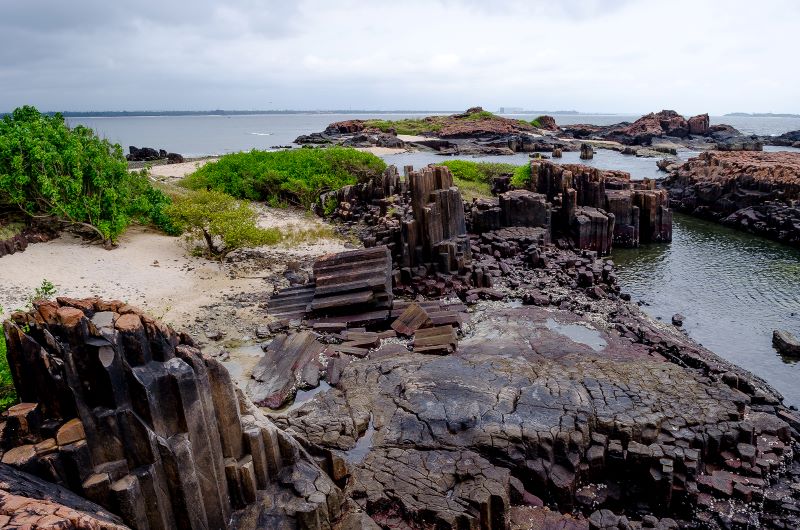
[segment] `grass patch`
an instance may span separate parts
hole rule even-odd
[[[4,334],[0,331],[0,411],[6,410],[17,402],[17,397],[16,392],[11,375],[6,353],[6,344]]]
[[[530,164],[525,164],[527,165],[517,166],[512,176],[511,183],[514,187],[518,189],[522,189],[527,187],[531,180],[531,168]]]
[[[384,171],[387,165],[375,155],[350,148],[331,147],[329,148],[301,149],[269,152],[254,150],[248,152],[225,155],[215,162],[210,162],[182,180],[180,185],[195,190],[214,190],[223,192],[237,198],[264,201],[273,206],[290,204],[307,207],[317,201],[321,193],[368,180]]]
[[[479,121],[495,119],[497,116],[489,111],[481,110],[463,114],[446,116],[430,116],[418,119],[410,119],[393,120],[375,119],[365,120],[364,125],[367,127],[376,128],[386,133],[393,129],[397,134],[406,135],[418,135],[426,133],[438,133],[447,123],[451,123],[455,120],[470,121]],[[522,123],[527,124],[524,120]]]
[[[24,229],[25,225],[21,222],[10,222],[2,226],[0,223],[0,241],[8,239],[17,235],[21,233]]]
[[[341,236],[330,226],[321,225],[316,227],[308,229],[295,229],[291,228],[285,231],[283,234],[281,243],[287,246],[291,246],[301,244],[315,243],[322,240],[340,240]]]
[[[477,162],[462,160],[450,160],[440,164],[449,168],[454,176],[454,181],[461,191],[464,198],[469,202],[474,198],[482,198],[491,197],[491,187],[493,179],[498,176],[514,174],[518,167],[512,164],[505,163]]]
[[[371,119],[365,121],[365,127],[380,129],[383,132],[388,132],[393,129],[397,134],[406,135],[419,135],[423,133],[433,133],[441,130],[447,117],[445,116],[431,116],[426,118],[418,119],[386,120],[380,119]]]

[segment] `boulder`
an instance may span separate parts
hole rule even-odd
[[[773,331],[772,343],[776,350],[785,355],[800,356],[800,340],[790,332],[785,330],[776,330]]]
[[[580,147],[580,159],[585,160],[589,160],[593,158],[594,151],[592,145],[587,143],[582,143]]]
[[[710,125],[709,117],[708,113],[690,117],[687,121],[690,134],[704,136],[708,134]]]

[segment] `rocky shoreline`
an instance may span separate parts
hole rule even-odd
[[[800,153],[784,152],[732,153],[711,151],[704,153],[682,164],[667,167],[669,174],[661,184],[669,193],[671,206],[678,210],[715,221],[796,247],[800,246]]]
[[[0,419],[0,516],[19,523],[104,527],[167,528],[179,521],[187,528],[679,528],[796,528],[800,522],[800,468],[795,455],[800,419],[765,382],[697,345],[676,327],[659,324],[641,313],[617,283],[613,263],[601,256],[613,246],[670,240],[671,216],[664,191],[631,182],[628,174],[533,160],[527,189],[511,190],[498,181],[496,199],[464,203],[446,167],[388,169],[380,178],[320,197],[344,231],[358,233],[366,248],[320,257],[309,271],[286,271],[290,286],[271,295],[261,335],[272,338],[245,391],[237,388],[222,365],[198,351],[192,340],[121,302],[62,298],[13,315],[4,327],[14,379],[22,401]],[[257,409],[252,400],[277,410]]]
[[[535,121],[535,126],[527,122],[493,115],[476,106],[461,114],[446,116],[430,116],[418,121],[423,131],[413,136],[402,135],[388,122],[379,124],[381,128],[377,127],[373,120],[353,120],[331,123],[324,131],[300,136],[294,142],[300,145],[338,145],[363,148],[385,147],[432,151],[442,155],[509,155],[522,152],[533,153],[552,153],[555,158],[563,151],[581,151],[587,145],[597,148],[614,150],[624,154],[651,157],[676,154],[678,149],[742,151],[761,151],[764,145],[791,145],[799,139],[796,132],[774,138],[745,135],[729,125],[710,125],[708,113],[686,118],[674,111],[665,110],[643,116],[632,123],[624,122],[607,126],[582,124],[559,127],[551,116],[540,116]]]

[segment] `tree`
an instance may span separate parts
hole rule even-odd
[[[41,218],[68,225],[80,225],[93,231],[109,246],[132,220],[165,221],[158,216],[169,199],[153,187],[142,173],[129,173],[121,147],[97,136],[91,129],[81,126],[69,128],[61,115],[48,116],[29,106],[24,106],[0,120],[0,206],[13,207],[32,218]]]
[[[166,213],[175,225],[191,237],[202,238],[206,245],[208,255],[222,259],[231,251],[247,246],[258,246],[278,243],[282,236],[278,229],[264,229],[257,226],[257,214],[247,202],[240,201],[222,192],[216,191],[199,190],[174,200],[172,204],[166,208]]]

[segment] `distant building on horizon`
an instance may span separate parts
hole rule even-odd
[[[499,114],[510,114],[519,113],[523,112],[524,109],[521,107],[500,107],[498,111]]]

